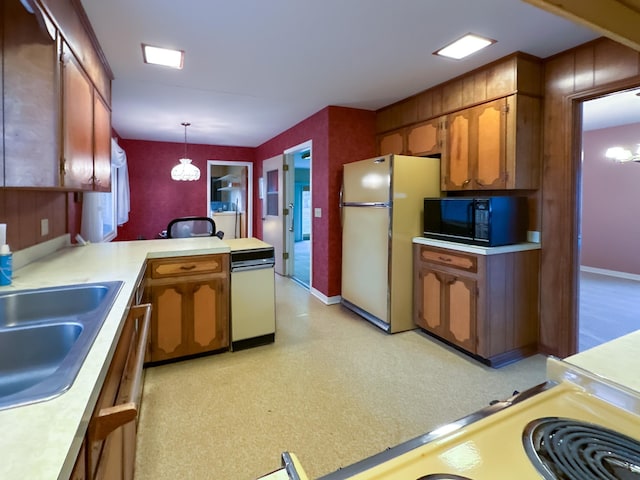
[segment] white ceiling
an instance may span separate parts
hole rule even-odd
[[[636,123],[640,123],[640,89],[636,88],[631,90],[620,92],[588,101],[583,103],[583,131],[592,130]]]
[[[114,73],[112,107],[114,128],[125,139],[183,142],[185,136],[181,122],[189,121],[188,143],[256,147],[330,104],[375,110],[519,50],[544,58],[599,36],[591,31],[517,0],[100,0],[81,0]],[[498,43],[465,60],[457,61],[438,58],[431,53],[468,31],[493,38]],[[142,43],[185,50],[184,70],[174,70],[142,63]]]

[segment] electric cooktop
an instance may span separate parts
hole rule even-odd
[[[553,380],[472,414],[462,419],[325,476],[319,480],[511,480],[516,478],[554,480],[640,480],[640,395],[608,382],[571,366],[564,378]]]

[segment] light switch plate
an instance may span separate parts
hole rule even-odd
[[[314,208],[314,217],[319,218],[323,217],[322,216],[322,209],[320,208]]]

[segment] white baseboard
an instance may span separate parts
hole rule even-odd
[[[640,281],[640,275],[636,274],[629,273],[597,268],[585,266],[580,266],[580,270],[586,272],[593,273],[610,276],[632,280],[636,281]]]
[[[336,296],[328,297],[316,289],[312,288],[311,287],[310,292],[310,293],[327,305],[331,305],[340,303],[341,297],[340,295]]]

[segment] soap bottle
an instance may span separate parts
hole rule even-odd
[[[12,274],[12,254],[8,244],[4,244],[0,246],[0,286],[5,286],[11,284]]]

